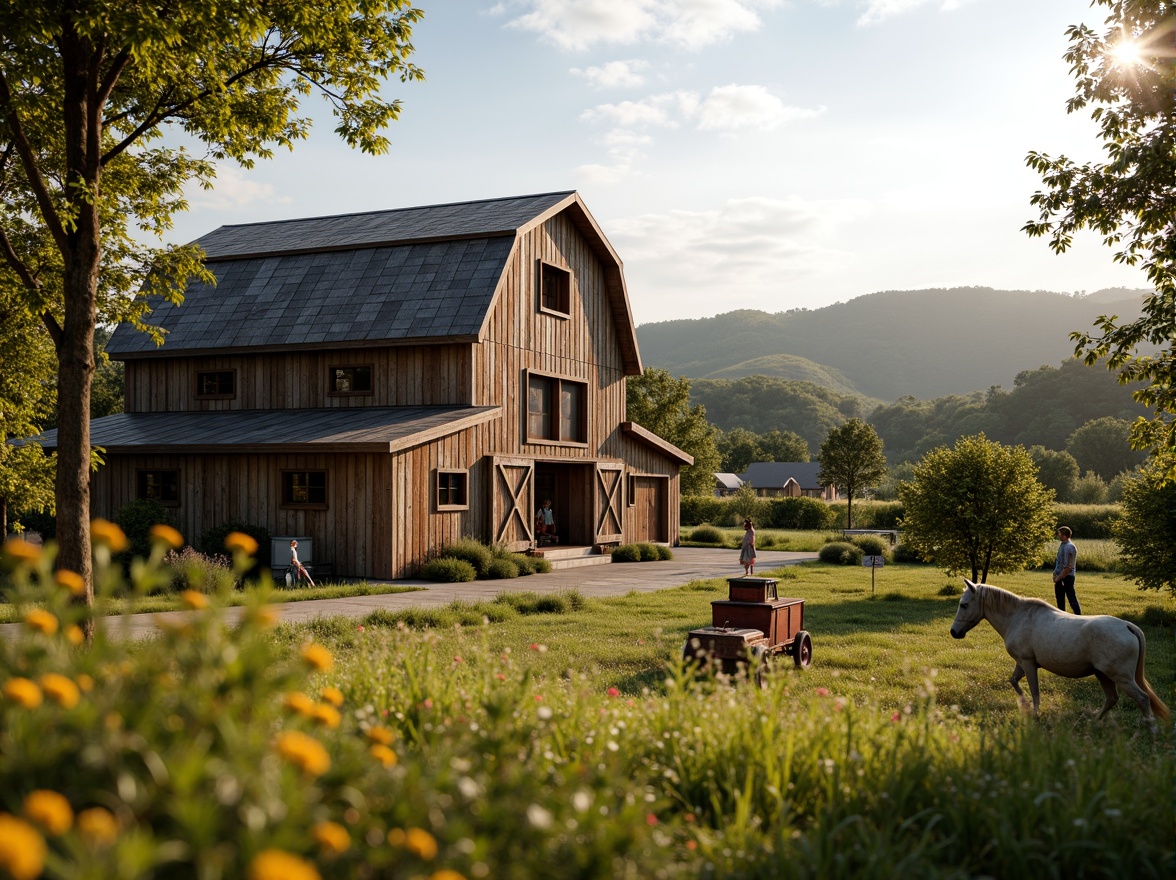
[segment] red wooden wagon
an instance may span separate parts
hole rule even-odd
[[[757,577],[728,578],[729,599],[712,601],[712,625],[692,630],[689,634],[683,652],[684,660],[698,660],[701,665],[718,664],[725,674],[737,674],[741,665],[747,666],[761,687],[769,664],[776,655],[789,654],[797,667],[808,667],[812,660],[812,640],[804,625],[804,600],[797,598],[778,598],[776,579]]]

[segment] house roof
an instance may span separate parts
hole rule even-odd
[[[653,432],[634,422],[627,421],[619,424],[623,433],[634,438],[655,449],[670,458],[676,460],[687,467],[695,462],[693,456]]]
[[[729,473],[716,473],[715,476],[717,482],[722,488],[730,490],[737,490],[744,484],[738,475]]]
[[[218,284],[190,283],[182,307],[154,299],[149,322],[166,332],[163,348],[129,324],[118,325],[105,350],[118,359],[280,349],[292,346],[315,348],[480,340],[487,329],[490,313],[519,235],[565,211],[605,267],[605,284],[628,375],[640,374],[642,368],[620,260],[576,192],[562,192],[392,210],[220,227],[197,241]]]
[[[418,407],[338,407],[325,409],[233,410],[202,412],[123,413],[96,419],[91,423],[91,443],[111,453],[266,452],[294,449],[307,452],[397,452],[500,416],[501,407],[422,406]],[[51,430],[29,440],[51,450],[57,447],[57,430]]]
[[[820,462],[755,462],[750,464],[742,477],[743,481],[758,489],[782,488],[791,479],[795,480],[802,490],[816,490],[824,487],[816,477],[821,467]]]

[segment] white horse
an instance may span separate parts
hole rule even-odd
[[[1155,715],[1168,720],[1169,710],[1151,688],[1144,676],[1145,636],[1136,624],[1111,616],[1077,616],[1057,609],[1040,599],[1022,597],[994,586],[973,583],[965,578],[966,586],[951,628],[952,638],[963,639],[968,631],[985,618],[1004,639],[1007,652],[1017,662],[1010,681],[1023,707],[1027,707],[1019,682],[1022,677],[1027,678],[1035,715],[1039,708],[1038,668],[1042,668],[1061,676],[1076,678],[1095,675],[1104,691],[1107,700],[1097,718],[1102,718],[1119,701],[1116,685],[1131,696],[1140,707],[1145,721],[1155,730]]]

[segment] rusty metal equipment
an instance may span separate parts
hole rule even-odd
[[[693,630],[689,633],[683,652],[684,659],[697,661],[702,666],[716,664],[726,675],[738,674],[742,665],[762,688],[773,657],[783,654],[791,656],[796,667],[808,667],[812,660],[812,640],[804,625],[804,600],[797,598],[778,598],[776,578],[750,577],[728,578],[729,594],[727,599],[712,601],[712,625]]]

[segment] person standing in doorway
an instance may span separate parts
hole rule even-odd
[[[755,536],[755,531],[751,519],[745,519],[743,525],[745,531],[742,542],[740,554],[740,563],[745,567],[745,576],[751,576],[754,572],[754,566],[756,559]]]
[[[1056,533],[1060,543],[1057,554],[1053,574],[1057,607],[1064,611],[1067,598],[1074,614],[1081,615],[1081,608],[1076,596],[1075,579],[1077,550],[1071,540],[1072,530],[1066,526],[1060,526]]]
[[[556,531],[555,516],[550,499],[545,499],[536,515],[536,534],[541,543],[559,543]]]
[[[291,540],[290,544],[291,552],[291,558],[290,567],[294,569],[297,573],[299,577],[304,578],[311,587],[315,587],[313,580],[305,567],[299,560],[297,550],[297,540]]]

